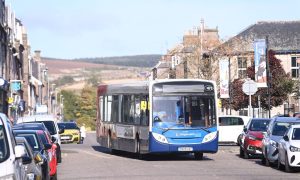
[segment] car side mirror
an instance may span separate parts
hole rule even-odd
[[[17,158],[21,158],[25,156],[26,154],[25,147],[22,145],[16,145],[15,148],[15,157]]]
[[[289,139],[287,135],[284,135],[283,138],[285,141],[289,141]]]
[[[52,145],[47,143],[45,144],[44,145],[44,150],[48,150],[52,148]]]
[[[31,158],[27,156],[23,156],[22,159],[22,163],[25,164],[30,164],[32,162],[32,158]]]
[[[247,129],[244,125],[243,131],[246,133],[247,131]]]
[[[63,134],[64,132],[64,128],[60,128],[62,129],[59,129],[59,134]]]
[[[36,154],[34,159],[36,163],[41,163],[42,165],[43,161],[43,160],[40,154],[38,153]]]
[[[52,143],[55,143],[57,139],[56,137],[52,136],[51,139]]]

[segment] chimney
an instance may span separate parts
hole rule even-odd
[[[42,50],[35,50],[34,53],[35,53],[35,57],[36,61],[40,61],[41,59],[41,55],[40,57],[41,51]]]

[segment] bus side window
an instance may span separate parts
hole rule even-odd
[[[104,121],[104,96],[100,96],[99,99],[99,104],[100,116],[100,120],[103,121]]]
[[[140,113],[141,125],[148,125],[149,123],[149,104],[148,97],[146,96],[141,96],[141,100],[140,107],[141,112]]]
[[[141,113],[140,104],[140,98],[137,94],[135,97],[135,101],[134,105],[135,104],[134,119],[134,124],[139,125],[140,123],[140,117]]]
[[[117,95],[113,95],[112,98],[112,111],[111,118],[113,122],[118,122],[119,116],[119,96]]]

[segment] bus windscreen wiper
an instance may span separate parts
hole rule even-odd
[[[173,125],[164,130],[162,133],[163,134],[173,128],[177,126],[178,125],[185,125],[182,123],[177,123]]]

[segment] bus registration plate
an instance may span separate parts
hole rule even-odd
[[[193,151],[193,147],[178,147],[178,151]]]

